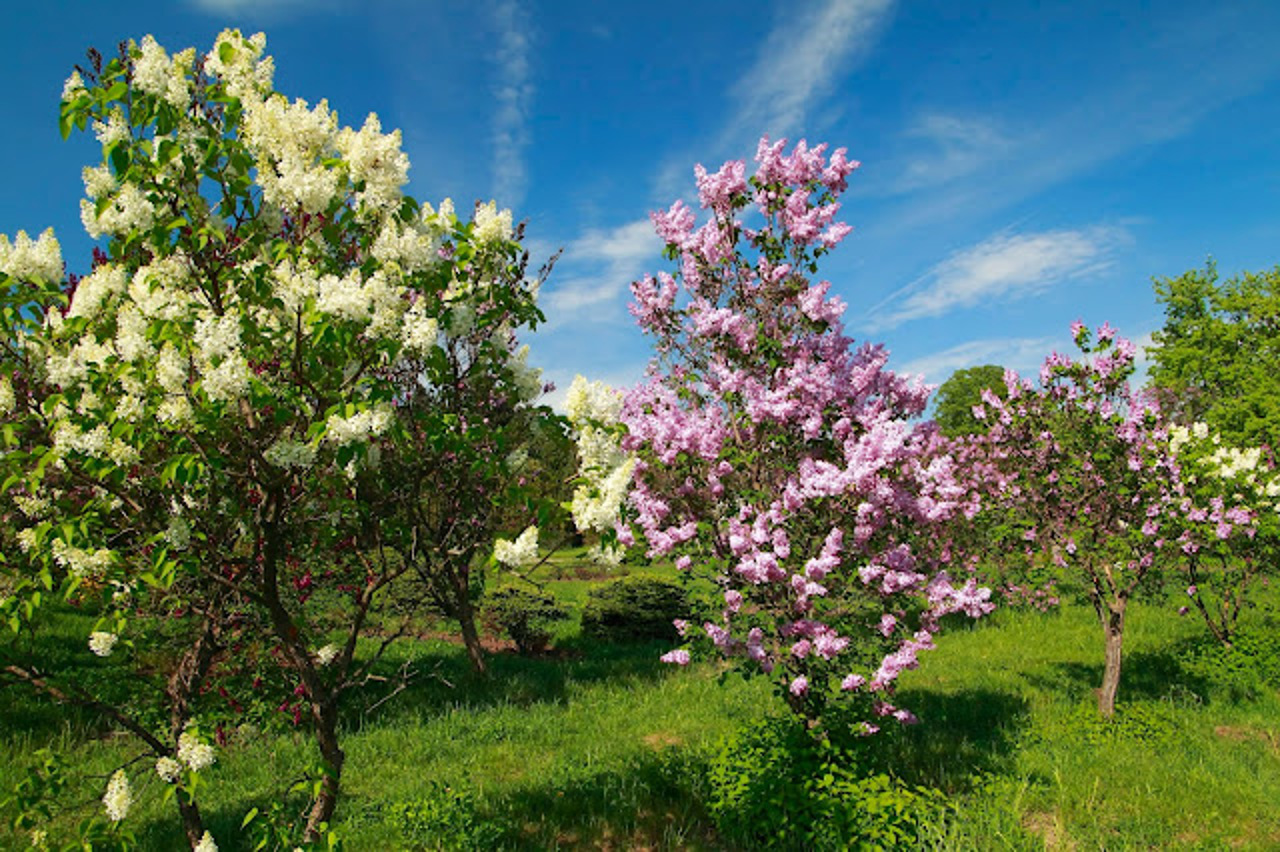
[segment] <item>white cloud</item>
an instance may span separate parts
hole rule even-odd
[[[1091,73],[1061,80],[1046,75],[1028,100],[1012,99],[998,103],[1005,115],[1019,117],[1002,126],[1009,147],[996,156],[969,161],[973,167],[930,192],[914,195],[878,223],[881,235],[917,233],[959,220],[976,221],[1126,155],[1182,136],[1234,101],[1255,93],[1280,77],[1280,56],[1269,28],[1249,26],[1249,12],[1230,4],[1205,4],[1169,14],[1153,15],[1148,37],[1133,45],[1133,52],[1099,53]],[[872,193],[869,174],[863,185]],[[1215,57],[1207,67],[1204,56]],[[888,191],[900,189],[889,182]]]
[[[787,7],[780,22],[765,39],[754,63],[732,89],[738,106],[730,130],[732,136],[744,131],[754,134],[765,132],[778,136],[796,131],[819,100],[829,93],[835,80],[845,71],[852,60],[869,49],[893,5],[892,0],[830,0],[824,3],[805,3]]]
[[[978,340],[968,342],[891,367],[899,374],[923,375],[931,384],[941,384],[956,370],[989,364],[995,364],[1025,374],[1033,375],[1045,358],[1055,347],[1069,342],[1064,334],[1063,338],[1047,337],[1028,337]]]
[[[491,8],[497,32],[497,48],[492,57],[499,78],[493,93],[497,105],[492,120],[493,174],[494,196],[502,207],[518,207],[523,200],[527,182],[524,153],[529,143],[528,118],[534,94],[531,69],[531,23],[522,5],[514,0],[500,0]]]
[[[892,188],[896,192],[905,192],[949,182],[975,172],[1008,152],[1013,146],[1013,141],[990,120],[934,112],[921,115],[906,133],[907,138],[922,140],[928,150],[908,162]]]
[[[715,144],[702,147],[691,157],[686,151],[670,159],[661,168],[655,182],[655,194],[666,203],[689,190],[692,162],[717,165],[727,157],[740,158],[753,153],[755,141],[766,132],[774,139],[802,132],[806,123],[856,61],[869,52],[889,18],[895,0],[830,0],[782,6],[778,22],[761,43],[754,60],[729,91],[734,107]]]
[[[281,12],[305,8],[311,11],[327,9],[338,5],[332,0],[258,0],[190,0],[191,5],[207,13],[227,16],[272,17]]]
[[[970,248],[955,253],[936,265],[920,279],[884,300],[871,311],[871,326],[878,329],[894,327],[913,319],[938,316],[994,300],[1011,300],[1041,292],[1061,282],[1095,274],[1110,266],[1113,248],[1127,237],[1126,232],[1116,227],[1094,226],[1081,229],[1048,231],[1026,234],[998,234]],[[886,312],[882,308],[895,301],[900,304]]]
[[[660,261],[663,244],[655,232],[649,218],[644,218],[608,230],[590,229],[565,249],[562,264],[573,267],[591,266],[594,271],[572,274],[562,279],[552,278],[543,300],[547,304],[546,313],[553,323],[572,314],[581,314],[587,309],[611,303],[620,306],[625,289],[649,267]],[[607,320],[611,315],[606,312],[599,317]]]

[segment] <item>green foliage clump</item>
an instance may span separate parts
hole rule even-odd
[[[525,655],[535,654],[545,649],[553,634],[556,624],[568,619],[568,611],[551,596],[544,593],[537,593],[514,587],[506,587],[496,590],[489,598],[485,607],[485,614],[488,622],[513,640],[519,652]]]
[[[492,849],[503,834],[502,826],[481,814],[480,800],[476,793],[468,788],[449,785],[437,780],[429,780],[424,786],[424,792],[412,801],[393,803],[388,809],[390,822],[399,829],[403,838],[415,848],[446,850],[478,850]]]
[[[991,389],[1000,399],[1006,399],[1008,391],[1004,381],[1005,368],[990,364],[955,371],[940,387],[934,397],[935,421],[943,434],[950,437],[987,432],[988,425],[974,417],[972,408],[982,403],[981,394],[984,389]]]
[[[1204,270],[1191,270],[1176,278],[1157,279],[1154,283],[1157,300],[1165,307],[1165,326],[1153,335],[1155,346],[1151,348],[1150,384],[1159,392],[1162,409],[1182,423],[1203,420],[1229,443],[1237,446],[1280,445],[1280,267],[1256,274],[1247,272],[1220,282],[1215,264],[1211,260]]]
[[[908,786],[885,774],[861,775],[852,752],[826,740],[816,741],[797,721],[787,718],[772,718],[756,724],[723,740],[709,767],[708,811],[724,839],[747,848],[806,849],[887,849],[916,848],[923,828],[937,820],[945,801],[941,793]]]
[[[678,636],[673,620],[690,617],[691,607],[687,592],[678,584],[652,577],[637,575],[619,579],[591,590],[582,613],[582,631],[584,635],[609,641],[628,641],[660,639],[674,641]]]
[[[1233,634],[1231,644],[1216,642],[1201,642],[1194,645],[1182,655],[1181,666],[1188,674],[1205,682],[1209,691],[1221,694],[1233,702],[1255,700],[1270,691],[1280,688],[1280,625],[1275,617],[1269,616],[1256,623],[1248,623]]]

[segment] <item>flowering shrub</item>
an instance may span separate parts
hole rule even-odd
[[[1249,592],[1260,575],[1274,567],[1280,538],[1280,474],[1261,447],[1244,449],[1223,445],[1221,437],[1199,421],[1189,427],[1174,425],[1168,429],[1169,449],[1177,458],[1187,494],[1180,519],[1183,560],[1186,570],[1188,603],[1183,612],[1193,606],[1200,613],[1213,636],[1226,645],[1233,644],[1239,614],[1249,603]]]
[[[924,410],[929,388],[885,370],[887,351],[870,343],[854,349],[841,324],[845,303],[828,295],[830,283],[810,281],[819,260],[852,230],[836,218],[849,175],[857,165],[840,149],[827,156],[825,145],[810,149],[802,141],[790,152],[764,138],[750,178],[742,161],[728,162],[716,173],[695,169],[704,223],[681,201],[651,217],[678,269],[634,282],[632,313],[657,350],[647,380],[627,392],[618,417],[627,430],[620,449],[636,457],[628,513],[652,555],[673,558],[677,566],[712,578],[722,589],[722,606],[716,618],[684,627],[687,639],[707,642],[751,671],[769,676],[791,708],[816,726],[832,701],[860,702],[866,732],[881,718],[914,719],[890,703],[893,683],[932,643],[942,615],[961,611],[976,617],[990,610],[989,591],[970,581],[953,584],[942,524],[977,509],[932,428],[908,422]],[[691,658],[683,648],[665,658],[678,664]],[[629,544],[634,528],[626,525],[618,536]]]
[[[1098,696],[1100,714],[1112,716],[1121,673],[1124,624],[1128,603],[1149,575],[1196,548],[1184,521],[1196,512],[1193,498],[1185,490],[1177,457],[1169,450],[1167,426],[1152,398],[1129,388],[1136,348],[1107,324],[1097,329],[1095,344],[1090,330],[1077,321],[1071,328],[1074,340],[1086,358],[1076,360],[1054,352],[1044,361],[1038,386],[1007,371],[1007,400],[987,391],[973,413],[992,425],[988,434],[970,439],[983,466],[977,478],[990,488],[988,507],[1010,519],[1002,543],[1009,551],[1046,552],[1064,576],[1081,577],[1103,628],[1106,651],[1103,680]],[[1214,512],[1224,537],[1251,521],[1246,509]]]
[[[192,720],[242,712],[235,694],[207,688],[215,675],[242,676],[251,665],[272,665],[288,690],[281,710],[312,726],[326,769],[307,826],[313,836],[333,811],[344,757],[338,742],[339,698],[363,678],[373,660],[355,661],[356,636],[387,585],[423,562],[385,557],[398,547],[410,556],[453,544],[423,519],[422,490],[447,476],[453,493],[522,501],[500,489],[515,478],[513,432],[491,428],[486,418],[520,419],[543,388],[514,335],[540,319],[510,212],[480,204],[471,221],[460,220],[447,200],[436,209],[401,194],[409,166],[397,131],[387,134],[371,114],[359,130],[343,127],[325,102],[290,101],[272,89],[273,66],[262,37],[226,31],[203,57],[191,49],[170,55],[149,36],[106,62],[97,53],[66,82],[61,130],[91,128],[103,146],[101,163],[85,169],[81,221],[100,245],[89,275],[66,277],[53,233],[0,240],[1,411],[6,593],[0,612],[14,632],[37,628],[51,591],[101,613],[84,650],[156,682],[119,704],[41,670],[14,642],[3,647],[7,673],[55,697],[95,707],[144,741],[162,778],[174,782],[188,842],[208,848],[192,780],[215,763],[211,744],[193,741]],[[338,642],[325,641],[307,601],[321,584],[348,596],[350,617]],[[423,463],[455,464],[435,480],[423,474]],[[113,815],[129,800],[114,784]],[[497,435],[497,445],[474,441],[481,433]],[[471,452],[493,460],[478,468]]]

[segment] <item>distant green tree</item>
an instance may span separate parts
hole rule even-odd
[[[1227,442],[1239,446],[1280,445],[1280,266],[1260,273],[1245,272],[1220,283],[1215,263],[1211,259],[1203,270],[1192,270],[1176,278],[1155,279],[1154,286],[1158,300],[1165,308],[1165,326],[1153,335],[1154,346],[1148,349],[1151,357],[1150,384],[1156,391],[1168,416],[1188,424],[1202,419]]]
[[[1005,368],[989,364],[955,371],[940,387],[935,397],[935,421],[944,435],[951,437],[988,431],[988,425],[973,416],[972,408],[981,402],[981,391],[989,388],[1002,399],[1008,397],[1004,381]]]

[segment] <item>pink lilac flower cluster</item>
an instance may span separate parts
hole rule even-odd
[[[754,175],[738,160],[717,171],[694,170],[705,220],[681,201],[651,217],[678,269],[633,283],[631,312],[656,345],[647,380],[627,392],[620,417],[628,432],[622,447],[638,458],[627,515],[653,555],[673,558],[680,568],[704,572],[723,587],[724,607],[716,619],[682,626],[685,639],[701,641],[771,677],[793,710],[815,721],[832,701],[862,702],[867,720],[880,715],[913,720],[887,701],[899,672],[913,667],[948,612],[979,616],[991,610],[990,592],[969,579],[954,583],[944,567],[952,560],[948,524],[977,512],[976,495],[933,427],[910,422],[924,411],[931,388],[887,370],[888,351],[876,344],[858,345],[843,332],[844,302],[831,294],[831,282],[810,280],[817,261],[852,231],[836,218],[849,176],[857,166],[845,151],[761,139]],[[682,648],[662,658],[680,665],[690,659]]]

